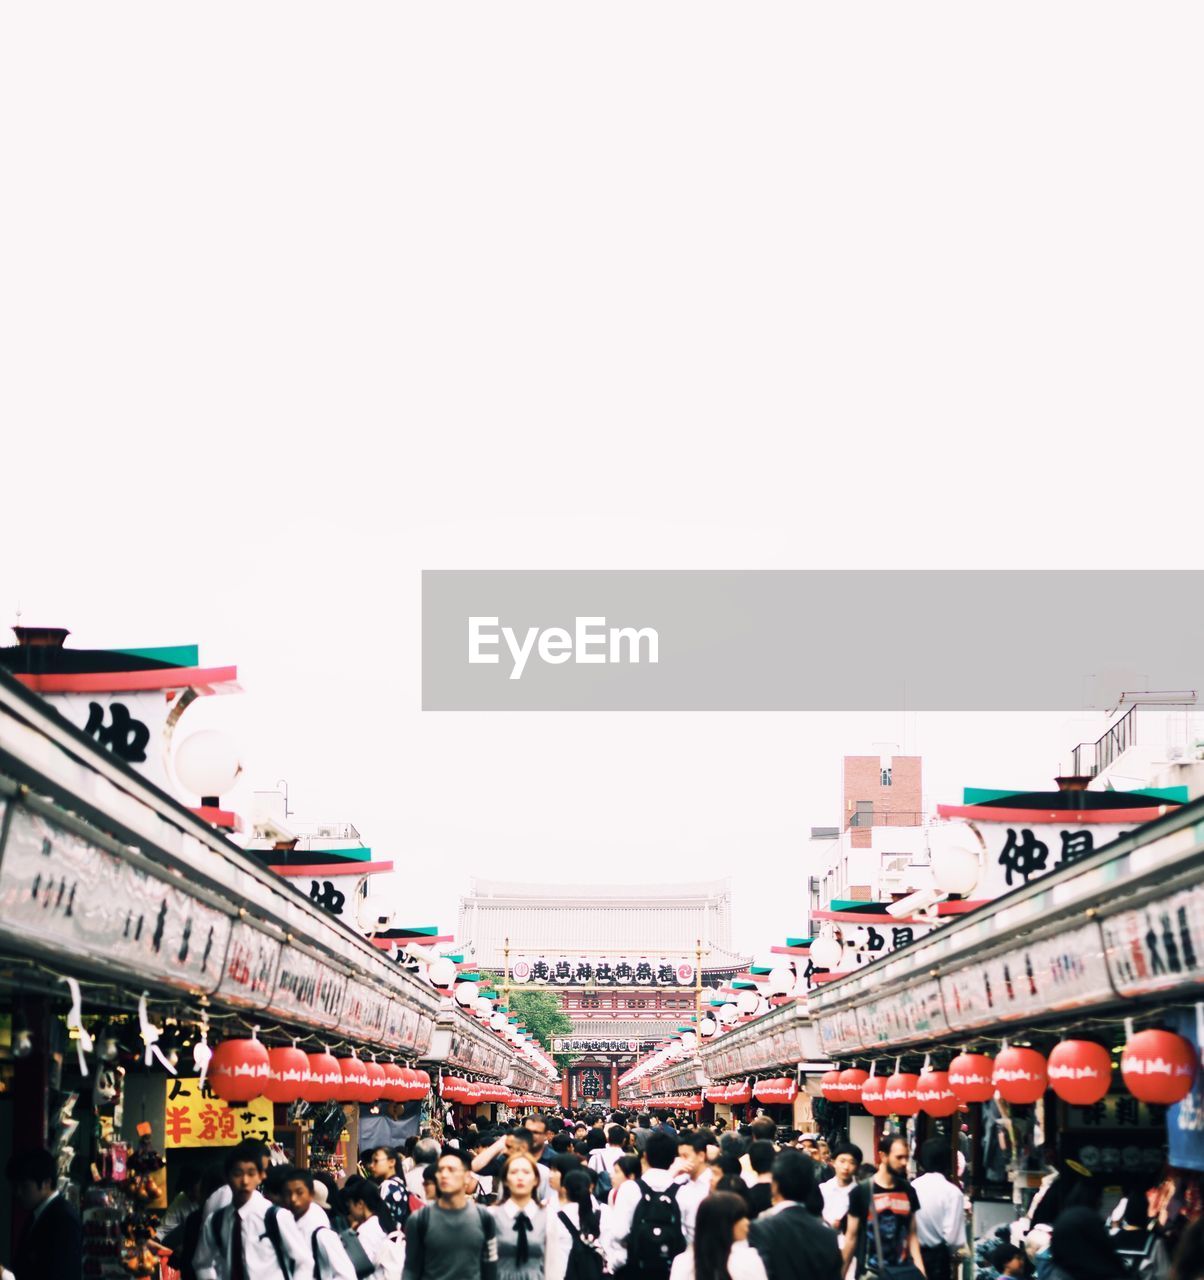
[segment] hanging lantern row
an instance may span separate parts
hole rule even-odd
[[[758,1081],[752,1088],[752,1095],[759,1101],[768,1104],[792,1104],[798,1093],[797,1079],[791,1077],[775,1078]]]
[[[517,1096],[504,1086],[483,1082],[473,1082],[454,1076],[444,1076],[441,1081],[440,1088],[441,1097],[446,1101],[470,1105],[476,1105],[482,1103],[501,1103],[509,1105],[517,1105]]]
[[[268,1048],[255,1038],[226,1040],[213,1047],[207,1077],[214,1094],[227,1102],[246,1102],[262,1096],[275,1103],[336,1101],[340,1102],[415,1101],[425,1097],[431,1087],[428,1073],[391,1063],[379,1063],[352,1057],[339,1059],[326,1052],[307,1053],[295,1047]]]
[[[855,1068],[828,1071],[820,1081],[822,1097],[832,1102],[859,1103],[873,1116],[910,1116],[922,1111],[937,1118],[951,1116],[964,1104],[987,1101],[997,1095],[1009,1103],[1025,1104],[1037,1102],[1048,1088],[1069,1105],[1090,1106],[1102,1100],[1110,1091],[1113,1075],[1110,1051],[1093,1041],[1067,1040],[1056,1045],[1047,1058],[1029,1047],[1005,1047],[995,1056],[965,1052],[954,1057],[945,1071],[927,1069],[919,1075],[897,1072],[889,1076],[870,1075]],[[1198,1067],[1198,1055],[1191,1042],[1173,1032],[1151,1029],[1130,1036],[1121,1054],[1121,1077],[1132,1096],[1152,1104],[1169,1105],[1181,1101],[1191,1090]]]
[[[704,1102],[701,1095],[667,1096],[641,1098],[641,1105],[651,1108],[675,1109],[689,1111],[700,1111]]]

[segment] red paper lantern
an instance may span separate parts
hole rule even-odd
[[[1111,1053],[1095,1042],[1079,1040],[1065,1040],[1056,1045],[1049,1056],[1047,1066],[1049,1086],[1058,1097],[1074,1106],[1089,1106],[1099,1101],[1109,1093],[1112,1077]]]
[[[431,1090],[431,1080],[429,1075],[425,1070],[417,1069],[411,1069],[410,1074],[412,1082],[411,1091],[407,1100],[415,1101],[424,1099]]]
[[[247,1102],[263,1094],[272,1074],[268,1049],[256,1039],[235,1039],[221,1042],[214,1048],[207,1075],[212,1091],[218,1098],[232,1102]]]
[[[920,1109],[930,1116],[941,1118],[950,1116],[956,1112],[959,1105],[959,1101],[951,1086],[947,1072],[930,1070],[920,1074],[916,1088],[916,1097]]]
[[[391,1062],[381,1063],[384,1074],[384,1083],[381,1095],[382,1100],[392,1102],[403,1101],[406,1083],[401,1065]]]
[[[368,1076],[365,1062],[355,1057],[338,1059],[343,1079],[341,1088],[338,1093],[338,1100],[346,1102],[361,1102],[368,1086]]]
[[[1197,1051],[1189,1041],[1174,1033],[1162,1030],[1152,1029],[1139,1032],[1130,1039],[1123,1051],[1121,1061],[1122,1076],[1127,1089],[1138,1099],[1154,1104],[1169,1105],[1181,1101],[1191,1090],[1198,1065]]]
[[[862,1087],[869,1077],[867,1072],[858,1068],[850,1068],[842,1071],[839,1078],[839,1100],[852,1104],[860,1102]]]
[[[342,1072],[337,1059],[329,1053],[321,1052],[307,1054],[309,1069],[309,1081],[302,1096],[308,1102],[319,1102],[333,1100],[340,1096],[343,1083]]]
[[[841,1072],[837,1070],[832,1070],[823,1074],[820,1081],[821,1093],[824,1098],[832,1103],[840,1100],[840,1088],[839,1083]]]
[[[993,1078],[995,1089],[1004,1100],[1019,1104],[1035,1102],[1043,1096],[1047,1085],[1047,1073],[1046,1060],[1037,1052],[1028,1048],[1006,1048],[996,1057]]]
[[[862,1087],[860,1100],[863,1107],[873,1116],[886,1116],[890,1114],[890,1106],[886,1101],[884,1097],[888,1077],[882,1076],[871,1076]]]
[[[918,1076],[912,1073],[904,1073],[896,1072],[887,1078],[882,1101],[889,1106],[888,1114],[907,1117],[916,1115],[919,1110],[919,1103],[916,1094]]]
[[[374,1061],[366,1061],[364,1065],[367,1076],[367,1084],[359,1100],[365,1103],[373,1103],[378,1101],[382,1098],[386,1085],[387,1078],[383,1065]]]
[[[272,1102],[286,1104],[305,1098],[309,1080],[309,1059],[305,1052],[295,1047],[277,1047],[269,1050],[270,1077],[263,1089],[263,1095]]]
[[[950,1086],[960,1102],[965,1103],[988,1101],[993,1098],[995,1090],[993,1079],[995,1060],[988,1055],[964,1053],[957,1056],[951,1061],[947,1072]]]

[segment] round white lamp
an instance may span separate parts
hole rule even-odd
[[[229,735],[217,730],[202,730],[183,740],[177,748],[174,759],[174,770],[177,778],[183,787],[201,797],[203,802],[213,801],[215,807],[218,799],[233,789],[242,770],[237,745]]]
[[[779,965],[770,970],[766,986],[769,995],[785,995],[790,991],[794,983],[794,973],[788,966]]]
[[[454,983],[456,971],[454,962],[445,957],[439,957],[428,964],[427,975],[429,980],[435,987],[448,988]]]
[[[471,980],[455,984],[454,994],[457,1004],[463,1007],[473,1006],[478,997],[478,986]]]
[[[842,945],[831,932],[825,931],[812,941],[810,948],[810,957],[815,967],[827,970],[835,970],[843,957],[843,949]]]
[[[756,990],[740,990],[736,998],[736,1006],[739,1014],[747,1016],[755,1013],[760,999]]]
[[[739,1015],[737,1006],[733,1003],[726,1003],[719,1008],[717,1012],[718,1019],[724,1026],[729,1026],[735,1023]]]
[[[974,890],[980,877],[982,842],[967,823],[958,822],[935,825],[929,828],[928,839],[930,854],[930,867],[934,887],[940,892],[953,895],[968,895]]]
[[[703,1038],[712,1038],[716,1033],[718,1026],[715,1018],[709,1014],[705,1014],[700,1020],[699,1025],[699,1035]]]

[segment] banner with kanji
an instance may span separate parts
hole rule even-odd
[[[177,1077],[167,1080],[164,1124],[166,1149],[219,1146],[232,1146],[248,1138],[268,1143],[274,1138],[273,1104],[263,1097],[247,1103],[229,1103],[213,1095],[207,1081],[203,1089],[197,1077]]]

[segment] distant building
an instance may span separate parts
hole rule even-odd
[[[698,952],[702,948],[701,980],[704,987],[718,987],[750,963],[731,949],[731,881],[660,885],[548,885],[474,880],[460,903],[456,938],[473,944],[477,965],[514,989],[560,990],[563,1008],[575,1025],[574,1037],[638,1041],[642,1050],[664,1041],[693,1016],[696,1003]]]

